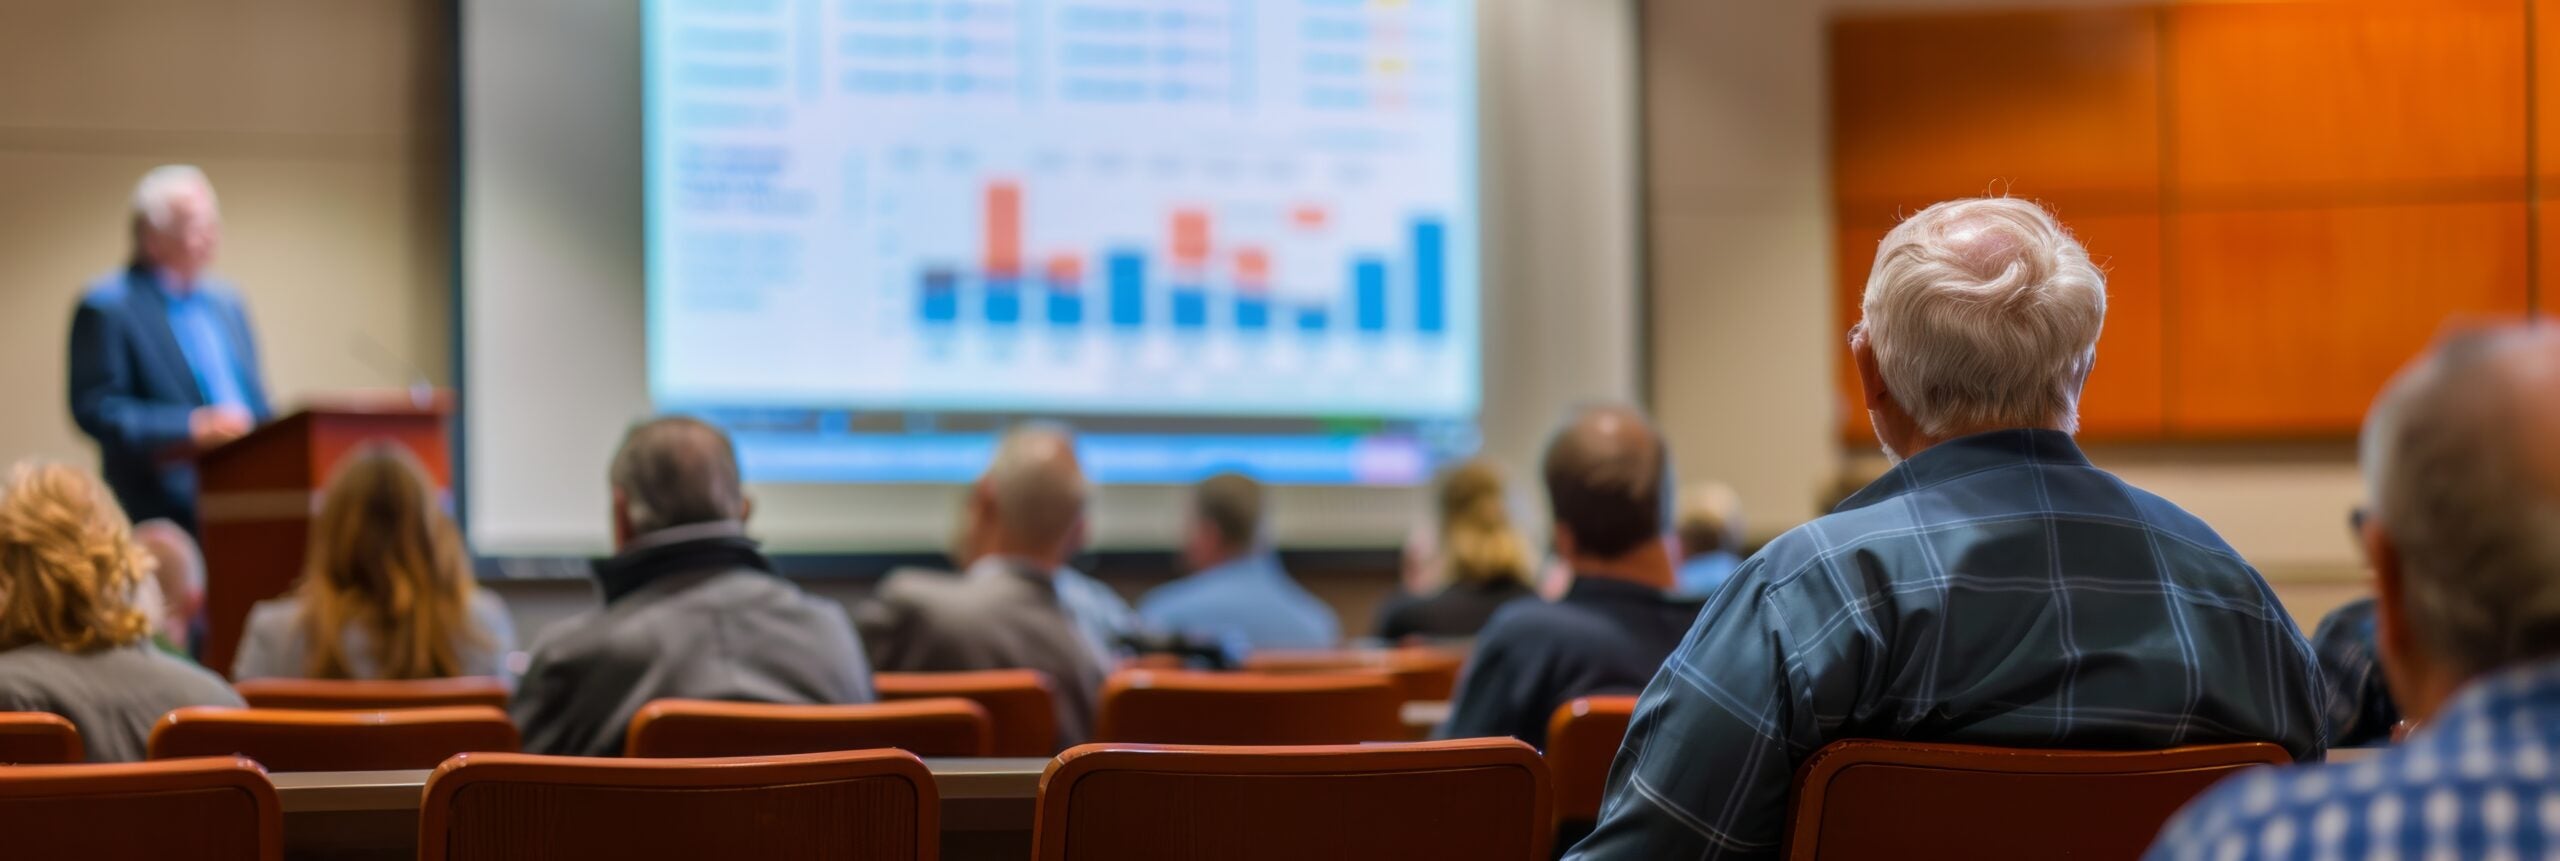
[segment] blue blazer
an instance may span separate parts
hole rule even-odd
[[[88,285],[76,311],[69,340],[69,404],[77,426],[99,445],[103,477],[134,522],[166,517],[193,531],[196,524],[196,476],[190,461],[170,456],[190,442],[189,415],[208,401],[169,323],[164,295],[152,270],[136,265],[101,277]],[[242,302],[227,284],[209,280],[197,289],[220,313],[226,345],[241,376],[249,410],[261,422],[271,417],[254,337]]]

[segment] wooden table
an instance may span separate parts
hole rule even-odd
[[[284,833],[288,858],[409,859],[417,852],[418,818],[427,771],[277,773],[272,775],[284,815]],[[926,759],[941,798],[942,855],[956,861],[995,859],[1014,861],[1029,857],[1038,782],[1050,760],[1044,758]]]

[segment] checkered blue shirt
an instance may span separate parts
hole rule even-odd
[[[2471,684],[2409,741],[2353,763],[2255,769],[2225,781],[2174,817],[2146,858],[2154,859],[2409,859],[2432,858],[2505,859],[2560,857],[2560,719],[2560,661],[2507,670]]]
[[[2066,433],[2018,430],[1965,437],[1923,450],[1825,516],[1785,534],[1746,562],[1716,595],[1644,693],[1612,772],[1599,826],[1569,857],[1586,859],[1757,858],[1779,854],[1793,772],[1816,748],[1844,738],[1891,738],[2021,746],[2138,749],[2241,740],[2275,740],[2299,758],[2323,752],[2322,690],[2311,651],[2262,578],[2205,525],[2181,509],[2092,466]]]

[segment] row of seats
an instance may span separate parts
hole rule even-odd
[[[1046,860],[1196,857],[1245,859],[1460,857],[1482,859],[1542,859],[1552,844],[1550,764],[1517,739],[1472,739],[1402,744],[1282,747],[1085,745],[1052,759],[1040,780],[1033,827],[1034,858]],[[749,857],[927,859],[938,857],[940,797],[925,763],[903,750],[864,750],[768,757],[693,759],[608,759],[497,753],[462,753],[440,764],[426,782],[419,816],[419,857],[427,859]],[[2281,748],[2263,743],[2134,752],[2038,751],[1853,739],[1818,751],[1799,773],[1788,831],[1789,856],[1798,859],[1904,859],[1916,848],[1975,857],[2133,857],[2177,806],[2236,769],[2288,760]],[[282,816],[274,787],[258,764],[243,757],[209,757],[134,763],[0,768],[0,832],[29,857],[162,857],[273,859],[281,854]]]

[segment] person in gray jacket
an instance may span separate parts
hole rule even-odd
[[[744,494],[734,448],[724,432],[697,419],[670,417],[646,422],[629,431],[611,466],[615,556],[594,566],[605,606],[563,621],[539,638],[511,708],[527,752],[602,756],[619,755],[630,719],[646,703],[663,697],[801,704],[863,703],[875,699],[867,659],[841,604],[810,596],[780,576],[744,530],[751,506]]]

